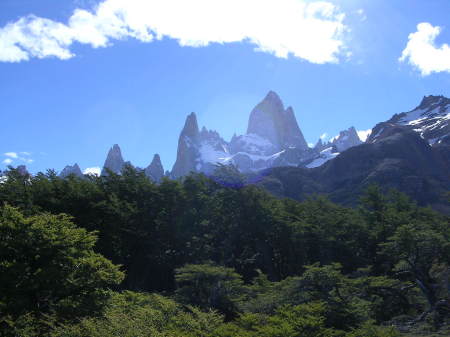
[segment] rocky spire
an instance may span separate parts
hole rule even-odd
[[[263,138],[268,140],[279,150],[291,147],[296,147],[302,149],[307,149],[308,147],[298,125],[292,108],[290,107],[285,110],[282,102],[278,95],[271,90],[266,96],[252,111],[250,115],[247,131],[247,134],[255,134]]]
[[[125,164],[124,160],[123,159],[119,145],[115,144],[109,151],[103,167],[101,175],[107,175],[107,173],[106,169],[108,169],[113,172],[117,174],[120,174]]]
[[[71,175],[77,176],[78,177],[82,177],[84,176],[80,168],[76,162],[74,165],[68,165],[63,169],[59,175],[61,178],[65,178]]]
[[[330,146],[331,145],[326,142],[324,143],[322,140],[322,138],[319,138],[319,139],[316,144],[315,143],[314,150],[315,150],[319,152]]]
[[[350,127],[349,129],[340,132],[340,134],[331,141],[331,144],[335,146],[338,152],[342,152],[352,147],[357,145],[362,144],[362,142],[359,137],[355,128],[354,127]]]
[[[199,130],[196,116],[194,112],[193,112],[187,116],[184,127],[179,137],[177,152],[177,158],[175,163],[172,169],[171,175],[174,179],[185,175],[192,171],[196,171],[196,160],[198,156],[199,134]]]
[[[286,148],[295,147],[304,150],[308,149],[307,143],[299,127],[292,107],[288,107],[285,112],[284,127],[282,131],[283,147]]]
[[[155,182],[160,182],[164,176],[164,171],[160,158],[159,154],[155,154],[151,163],[144,171],[147,177],[151,179]]]

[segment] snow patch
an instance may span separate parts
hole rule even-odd
[[[320,152],[320,156],[309,164],[305,166],[308,168],[313,168],[318,167],[322,165],[326,162],[332,159],[333,159],[341,153],[334,152],[336,153],[334,153],[332,152],[333,148],[332,147],[325,149],[324,150]]]

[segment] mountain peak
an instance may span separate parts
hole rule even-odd
[[[185,136],[193,137],[197,137],[199,133],[199,129],[196,114],[192,111],[187,117],[183,128],[182,133]]]
[[[265,97],[263,101],[271,101],[282,102],[281,99],[278,94],[274,91],[270,90]]]
[[[265,98],[253,109],[250,115],[247,131],[247,134],[255,134],[271,142],[275,147],[277,151],[291,147],[298,147],[302,149],[307,149],[308,147],[297,123],[293,109],[289,106],[285,111],[283,103],[277,94],[273,91],[269,91]]]
[[[150,165],[144,170],[146,176],[156,182],[160,182],[162,179],[164,175],[164,171],[159,154],[155,154]]]
[[[122,156],[121,150],[118,144],[114,144],[110,149],[104,164],[103,169],[101,174],[106,176],[107,172],[106,169],[108,169],[117,174],[120,174],[125,164],[124,160]]]
[[[63,178],[67,177],[70,175],[74,175],[78,177],[83,177],[83,174],[78,164],[76,163],[73,165],[67,165],[61,172],[59,176]]]
[[[416,109],[420,109],[425,110],[432,106],[433,105],[450,104],[450,99],[442,95],[427,95],[429,96],[424,96],[420,104]]]
[[[346,130],[340,132],[338,136],[333,139],[332,144],[336,146],[337,150],[340,152],[342,152],[348,149],[348,148],[356,146],[362,143],[362,142],[357,133],[356,129],[352,126]]]

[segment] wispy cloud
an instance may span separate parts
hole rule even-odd
[[[89,167],[91,168],[86,168],[83,172],[83,174],[88,174],[100,176],[101,172],[101,168],[99,167]]]
[[[358,137],[359,137],[361,141],[365,142],[370,135],[372,131],[372,129],[367,129],[369,130],[359,130],[357,131]]]
[[[4,156],[9,157],[2,162],[5,164],[11,164],[15,161],[13,160],[18,160],[28,164],[30,164],[34,162],[34,160],[28,156],[32,155],[31,154],[30,152],[18,152],[20,153],[14,152],[8,152],[4,153]]]
[[[15,152],[8,152],[4,153],[4,155],[11,158],[16,159],[18,158],[18,154]]]
[[[128,38],[134,38],[143,42],[149,42],[166,37],[177,40],[181,46],[202,47],[215,43],[247,42],[256,46],[256,50],[270,53],[286,59],[289,55],[318,64],[338,62],[340,57],[345,56],[344,35],[347,28],[344,23],[345,14],[335,5],[326,1],[292,0],[171,0],[105,0],[91,11],[80,9],[75,10],[66,23],[59,22],[31,15],[10,23],[0,29],[0,62],[18,62],[36,58],[56,57],[63,60],[68,59],[74,56],[71,46],[75,43],[88,44],[94,48],[111,46],[113,41]]]
[[[34,162],[34,160],[30,158],[26,158],[20,157],[19,159],[24,162],[30,164]]]
[[[417,31],[409,35],[409,40],[399,59],[400,62],[407,62],[419,70],[423,76],[429,75],[434,72],[450,72],[450,49],[449,45],[445,43],[440,46],[435,45],[435,41],[437,37],[441,32],[441,27],[432,25],[426,22],[424,22],[417,25]]]

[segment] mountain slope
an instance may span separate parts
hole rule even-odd
[[[357,196],[371,183],[380,184],[384,189],[395,188],[409,195],[423,205],[429,204],[436,208],[447,212],[450,211],[445,195],[450,189],[450,146],[444,145],[437,147],[432,147],[414,131],[403,129],[398,130],[374,143],[363,144],[349,149],[320,167],[312,169],[298,168],[273,168],[262,172],[263,179],[258,183],[276,195],[302,200],[314,193],[327,193],[332,200],[345,204],[355,204]]]

